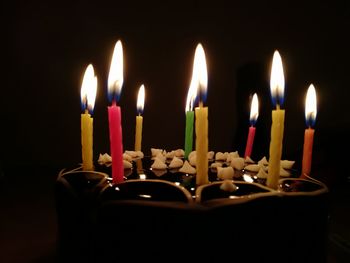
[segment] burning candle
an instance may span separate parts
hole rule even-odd
[[[81,103],[83,112],[81,115],[81,132],[82,154],[82,163],[83,161],[82,169],[85,171],[94,169],[93,160],[93,119],[90,114],[92,114],[94,107],[96,95],[97,87],[97,77],[95,76],[93,67],[90,63],[86,69],[83,79],[81,89]]]
[[[207,68],[205,54],[204,50],[201,44],[198,44],[195,52],[194,63],[194,74],[198,77],[195,77],[196,85],[199,98],[199,107],[196,107],[195,111],[196,123],[195,121],[196,137],[196,168],[197,172],[196,177],[196,184],[199,185],[208,184],[208,156],[207,158],[208,150],[208,107],[204,107],[204,103],[206,99],[208,75],[207,77]]]
[[[192,150],[193,144],[193,131],[194,117],[194,113],[193,109],[194,99],[196,95],[196,78],[195,74],[193,74],[190,86],[188,91],[185,110],[186,116],[185,140],[185,159],[188,159],[188,156]]]
[[[247,140],[245,152],[244,157],[250,157],[252,151],[255,134],[256,129],[254,126],[257,120],[259,114],[258,109],[258,98],[256,93],[254,93],[251,104],[250,117],[250,122],[251,126],[250,126]]]
[[[108,107],[109,130],[110,140],[110,148],[112,160],[112,173],[113,183],[121,182],[124,180],[123,153],[122,135],[121,116],[121,110],[117,103],[119,99],[121,93],[121,89],[123,84],[123,55],[122,44],[120,40],[118,40],[115,46],[111,62],[109,74],[108,79],[108,97],[112,105]]]
[[[145,88],[143,83],[139,89],[137,101],[137,111],[138,115],[136,116],[136,120],[135,139],[135,151],[141,151],[142,133],[143,117],[141,116],[143,112],[144,107],[145,93]]]
[[[278,182],[280,174],[280,163],[282,152],[282,144],[283,140],[284,126],[285,110],[280,109],[280,107],[283,103],[284,97],[284,86],[285,82],[284,77],[282,61],[281,57],[278,51],[275,51],[273,57],[271,72],[270,87],[272,100],[274,105],[276,106],[276,109],[272,111],[272,116],[271,137],[270,144],[269,161],[267,182],[267,186],[274,189],[277,189]]]
[[[317,110],[317,105],[316,92],[315,87],[311,84],[308,89],[306,97],[305,108],[305,117],[307,129],[305,129],[304,138],[303,154],[302,165],[302,177],[306,175],[310,175],[311,170],[312,156],[312,151],[314,136],[314,129],[312,128],[314,125],[316,120]]]

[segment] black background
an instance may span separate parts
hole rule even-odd
[[[197,43],[201,42],[206,50],[209,78],[207,104],[209,108],[209,149],[216,151],[231,151],[238,150],[243,154],[249,121],[250,94],[257,92],[260,100],[260,114],[257,126],[257,139],[254,152],[256,159],[268,154],[272,106],[269,90],[269,77],[272,55],[275,49],[280,51],[284,63],[286,83],[284,107],[286,111],[283,158],[300,161],[305,126],[304,115],[304,103],[306,91],[311,82],[315,85],[318,97],[318,113],[315,128],[315,155],[322,152],[330,156],[337,156],[348,140],[349,123],[347,114],[349,45],[347,34],[349,23],[349,5],[341,2],[282,3],[278,2],[254,3],[249,1],[233,3],[217,1],[212,3],[197,1],[184,1],[157,3],[136,1],[122,1],[88,3],[84,1],[31,3],[25,1],[7,6],[3,9],[6,31],[5,45],[2,52],[5,59],[2,82],[1,103],[1,154],[3,162],[40,163],[65,166],[80,161],[80,85],[85,68],[90,62],[94,65],[98,80],[98,92],[94,114],[94,149],[95,159],[99,153],[109,152],[106,85],[111,55],[116,41],[121,38],[124,48],[125,78],[120,101],[123,123],[124,149],[133,149],[137,90],[143,82],[146,87],[146,100],[144,116],[143,150],[148,155],[151,147],[170,149],[183,148],[185,119],[184,111],[186,97],[191,75],[194,51]]]

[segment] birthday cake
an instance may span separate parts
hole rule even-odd
[[[326,186],[317,181],[300,179],[293,166],[295,161],[281,160],[281,172],[278,189],[272,189],[266,186],[266,176],[268,176],[268,160],[264,157],[257,161],[240,157],[237,152],[208,152],[209,169],[208,174],[209,183],[201,186],[196,185],[196,153],[192,152],[185,161],[182,149],[169,151],[162,149],[152,148],[148,156],[141,152],[125,151],[123,155],[124,163],[124,178],[122,182],[114,183],[111,174],[111,156],[101,153],[93,171],[83,171],[78,164],[75,168],[62,170],[57,178],[56,193],[60,243],[64,263],[68,259],[86,260],[90,262],[107,262],[111,260],[139,260],[152,259],[156,262],[163,260],[164,252],[168,255],[178,251],[172,256],[180,261],[184,256],[179,250],[185,240],[193,240],[192,249],[200,251],[205,250],[206,254],[192,254],[185,257],[190,260],[205,259],[214,262],[231,258],[227,253],[219,253],[212,241],[221,242],[225,246],[237,249],[234,256],[245,262],[281,262],[272,260],[267,252],[270,244],[274,244],[276,260],[289,254],[289,260],[283,262],[321,262],[324,258],[327,219]],[[279,242],[265,243],[265,242],[275,236]],[[255,253],[250,253],[250,245],[254,246]],[[159,249],[160,253],[153,254],[153,249]],[[309,249],[309,244],[313,244],[313,249]],[[140,252],[135,255],[134,248]]]

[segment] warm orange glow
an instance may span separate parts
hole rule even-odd
[[[93,65],[89,64],[85,71],[81,87],[81,102],[82,104],[84,109],[88,109],[89,111],[93,111],[95,103],[97,88],[97,78],[95,75]]]
[[[143,84],[142,84],[139,89],[137,100],[137,111],[139,114],[143,114],[142,113],[144,109],[145,95],[145,88]]]
[[[276,104],[279,104],[283,102],[284,92],[285,81],[284,76],[283,66],[281,57],[277,49],[274,53],[273,58],[271,72],[270,85],[271,95]],[[278,101],[281,100],[283,101]]]
[[[194,84],[201,95],[200,100],[205,100],[206,95],[207,91],[207,84],[208,80],[207,67],[205,53],[202,45],[198,44],[196,48],[194,60],[193,70],[192,79],[194,82]]]
[[[254,123],[255,123],[259,115],[259,108],[258,97],[256,93],[254,93],[252,100],[250,114],[250,121]]]
[[[313,84],[311,84],[308,89],[306,97],[305,108],[305,115],[306,121],[307,123],[311,123],[315,122],[317,113],[317,103],[316,92],[315,88]]]
[[[122,44],[120,40],[118,40],[115,46],[110,66],[110,69],[108,77],[108,90],[109,94],[118,94],[117,96],[121,93],[121,89],[123,84],[123,51]]]

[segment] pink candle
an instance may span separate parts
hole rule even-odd
[[[112,105],[108,107],[109,128],[110,138],[110,148],[112,160],[112,173],[113,183],[118,183],[124,181],[123,151],[122,137],[121,114],[121,110],[119,106],[117,106],[117,102],[120,96],[122,86],[123,82],[123,53],[121,41],[118,41],[115,46],[110,68],[108,79],[108,92],[109,100],[112,101]]]
[[[121,110],[119,106],[117,106],[115,100],[112,105],[108,107],[109,128],[110,138],[110,147],[112,159],[112,177],[114,183],[122,182],[124,179],[123,155],[122,133],[121,118]]]
[[[249,131],[246,146],[244,157],[249,157],[251,156],[254,140],[256,128],[254,126],[257,120],[258,116],[258,98],[256,93],[254,93],[251,105],[250,118],[251,126],[249,129]]]
[[[247,158],[245,157],[250,157],[251,155],[252,150],[253,146],[254,139],[255,135],[256,128],[253,126],[252,125],[249,129],[249,130],[246,146],[244,157]]]

